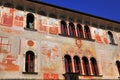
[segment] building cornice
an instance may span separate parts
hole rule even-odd
[[[54,4],[50,4],[43,2],[42,2],[35,0],[28,0],[26,1],[35,2],[36,3],[45,5],[53,7],[60,9],[61,9],[72,12],[81,14],[92,17],[100,19],[105,20],[116,23],[120,24],[120,22],[118,21],[113,20],[101,17],[89,14],[82,12],[70,9],[59,6],[53,5]]]

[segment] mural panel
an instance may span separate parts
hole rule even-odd
[[[0,18],[1,20],[2,12],[2,8],[0,6]],[[1,25],[1,21],[0,19],[0,23]]]
[[[2,9],[2,13],[1,24],[5,26],[11,27],[13,22],[13,18],[14,10],[13,8],[9,8],[3,7]]]
[[[112,59],[113,61],[112,55],[109,51],[109,55],[108,56],[108,54],[101,55],[102,65],[103,75],[107,76],[111,76],[109,77],[114,76],[115,72],[114,74],[114,69],[113,65],[112,61],[113,63]],[[109,58],[107,57],[109,56]],[[108,66],[109,66],[109,67],[108,68]]]
[[[14,15],[14,20],[13,25],[16,27],[23,27],[24,19],[24,12],[23,11],[15,10]]]
[[[58,30],[59,24],[58,20],[53,18],[48,18],[49,31],[49,34],[52,34],[57,35],[58,34]]]
[[[72,55],[73,54],[77,53],[78,54],[83,54],[87,55],[96,56],[96,53],[94,45],[87,43],[82,44],[82,41],[77,39],[76,38],[74,45],[64,44],[62,46],[62,51],[63,55],[68,53]]]
[[[93,35],[93,37],[92,35],[93,39],[95,39],[97,43],[100,43],[109,44],[107,33],[107,32],[101,29],[99,29],[91,27],[91,31]]]
[[[39,26],[38,29],[39,32],[43,33],[47,33],[57,35],[58,34],[59,20],[52,18],[47,17],[38,15],[37,20],[37,26]]]
[[[37,28],[40,33],[47,33],[47,24],[48,20],[47,22],[47,17],[43,16],[37,15]]]
[[[43,62],[41,64],[42,66],[41,71],[46,72],[59,72],[60,70],[59,71],[59,66],[61,66],[60,63],[57,63],[61,61],[60,58],[59,50],[59,46],[58,43],[56,43],[48,41],[42,41],[41,44],[41,52],[42,52],[41,56],[42,58],[40,59],[43,59],[39,62]]]
[[[14,53],[18,53],[19,50],[17,50],[17,47],[20,47],[16,45],[17,43],[14,45],[14,47],[10,38],[6,37],[0,36],[0,71],[19,71],[19,67],[17,63],[18,61],[18,54],[14,54]],[[11,49],[13,47],[12,46],[15,48]]]

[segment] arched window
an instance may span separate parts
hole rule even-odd
[[[30,29],[34,29],[34,15],[32,13],[28,13],[27,15],[26,22],[26,27]]]
[[[91,35],[89,27],[86,25],[84,26],[85,38],[87,39],[91,39]]]
[[[72,61],[70,56],[69,55],[65,55],[64,58],[65,68],[66,72],[70,72],[69,73],[73,72],[72,65]]]
[[[82,27],[80,24],[77,24],[77,33],[79,38],[84,38]]]
[[[90,72],[90,68],[89,63],[87,57],[83,57],[82,59],[83,63],[83,67],[85,75],[90,75],[91,73]]]
[[[91,60],[92,71],[94,75],[99,75],[98,66],[95,58],[91,58],[90,60]]]
[[[25,71],[28,72],[34,72],[34,71],[35,65],[34,67],[35,63],[34,65],[35,60],[35,56],[33,52],[31,51],[27,51],[26,53],[25,66]]]
[[[117,60],[116,63],[118,70],[120,76],[120,61]]]
[[[109,41],[110,39],[110,44],[114,44],[114,40],[112,32],[108,31]]]
[[[67,25],[65,21],[62,20],[61,23],[61,34],[66,35],[68,35]]]
[[[82,74],[81,64],[80,59],[78,56],[74,56],[74,64],[75,72],[81,74]]]
[[[72,37],[76,36],[76,33],[74,24],[71,22],[69,24],[69,32],[70,36],[74,36]]]

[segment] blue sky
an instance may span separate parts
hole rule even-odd
[[[75,10],[89,14],[90,14],[101,17],[106,18],[112,20],[114,20],[120,22],[120,8],[119,10],[120,6],[120,0],[38,0],[40,1],[51,4],[63,7],[70,9]]]

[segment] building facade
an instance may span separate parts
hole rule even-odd
[[[120,22],[115,21],[99,17],[84,13],[56,6],[41,2],[36,1],[22,0],[0,0],[0,79],[57,79],[74,80],[85,79],[119,79],[120,73]]]

